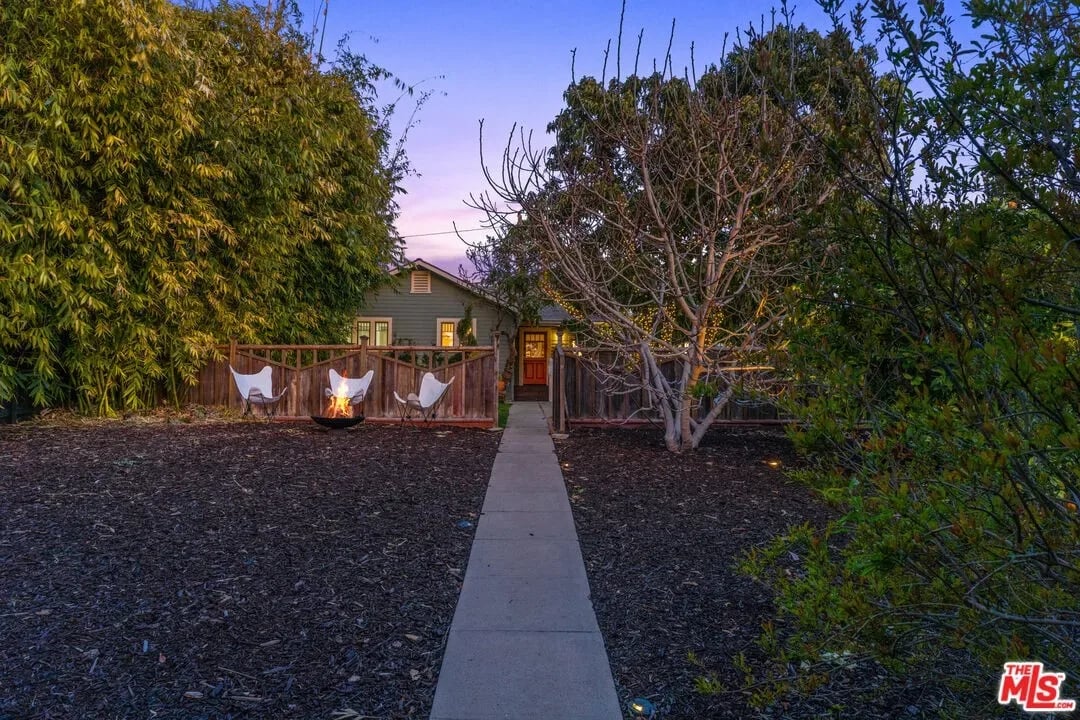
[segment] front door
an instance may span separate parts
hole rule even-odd
[[[524,332],[524,370],[523,385],[546,385],[547,353],[547,332]]]

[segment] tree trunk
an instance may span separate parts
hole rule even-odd
[[[665,419],[665,445],[668,450],[676,453],[681,452],[681,444],[678,435],[678,429],[673,421]]]
[[[708,414],[699,423],[698,427],[693,434],[692,441],[692,446],[697,449],[706,432],[726,406],[732,396],[734,391],[732,387],[728,386],[724,391],[712,399],[712,406]]]
[[[679,399],[680,437],[680,452],[694,449],[696,445],[693,440],[693,435],[691,429],[691,414],[692,404],[689,397],[684,390]]]

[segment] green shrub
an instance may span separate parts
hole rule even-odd
[[[152,406],[163,390],[177,400],[184,381],[192,380],[217,341],[335,342],[397,248],[391,232],[395,179],[389,167],[386,133],[370,91],[371,67],[346,55],[336,71],[320,72],[310,60],[305,38],[278,13],[223,2],[206,12],[160,0],[26,1],[0,4],[0,388],[0,402],[26,394],[38,405],[77,403],[82,409],[101,413]]]
[[[1040,660],[1053,670],[1080,677],[1080,326],[1080,195],[1075,159],[1054,150],[1054,142],[1073,137],[1080,105],[1080,50],[1074,42],[1080,20],[1069,2],[1031,3],[1004,1],[969,6],[991,40],[965,57],[952,45],[941,4],[923,4],[914,24],[892,3],[874,4],[894,72],[883,81],[881,134],[862,152],[884,160],[877,165],[849,154],[839,168],[848,196],[810,242],[824,260],[791,294],[799,309],[790,316],[789,376],[800,393],[792,410],[804,423],[792,434],[811,464],[794,475],[840,506],[842,517],[821,533],[804,527],[747,560],[745,568],[775,588],[784,629],[773,669],[760,671],[774,690],[799,689],[792,678],[834,673],[837,657],[880,668],[898,685],[932,685],[950,716],[978,717],[1006,711],[995,703],[998,678],[1006,660]],[[798,571],[783,570],[791,552],[801,558]],[[867,672],[865,692],[884,681]]]

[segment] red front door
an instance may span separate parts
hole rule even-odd
[[[547,332],[524,332],[524,370],[523,385],[545,385],[547,381],[546,377],[547,361]]]

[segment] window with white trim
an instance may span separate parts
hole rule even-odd
[[[369,345],[374,346],[390,346],[392,334],[392,318],[384,317],[357,317],[355,320],[353,337],[354,343],[359,344],[361,336],[367,336]]]
[[[458,325],[463,318],[438,318],[436,326],[436,344],[441,347],[449,347],[458,346],[460,343],[457,330]],[[477,318],[472,318],[472,334],[475,339],[477,336]]]
[[[431,291],[431,273],[427,271],[416,270],[411,273],[411,293],[416,294],[429,294]]]

